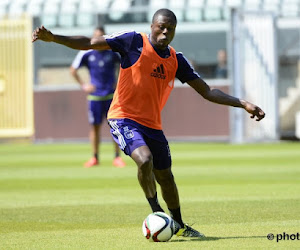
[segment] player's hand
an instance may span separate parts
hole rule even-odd
[[[265,117],[265,113],[262,109],[255,105],[249,102],[245,101],[244,108],[247,112],[251,114],[250,118],[254,119],[256,116],[256,121],[259,121]]]
[[[89,94],[95,92],[96,88],[95,86],[89,83],[85,83],[81,85],[82,89],[87,93]]]
[[[51,32],[51,31],[48,30],[43,26],[40,27],[35,29],[32,34],[32,42],[35,42],[37,40],[41,40],[46,42],[50,42],[54,40],[54,36]]]

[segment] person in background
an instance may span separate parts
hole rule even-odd
[[[89,136],[92,148],[93,156],[83,166],[87,168],[95,166],[99,164],[100,157],[99,154],[99,147],[101,139],[101,126],[103,119],[106,121],[106,116],[112,100],[116,82],[115,76],[116,74],[116,69],[120,62],[119,55],[111,51],[88,50],[86,51],[80,51],[75,58],[70,68],[71,74],[80,85],[83,90],[87,93],[88,105],[88,117],[91,127]],[[115,157],[112,164],[116,167],[124,167],[125,163],[120,156],[120,150],[118,145],[114,141]],[[78,71],[80,67],[87,67],[90,75],[90,83],[84,82]],[[103,25],[94,29],[93,38],[96,38],[104,35],[105,31]]]
[[[215,78],[226,78],[228,77],[227,64],[227,55],[226,50],[222,49],[218,51],[217,56],[217,65],[215,71]]]

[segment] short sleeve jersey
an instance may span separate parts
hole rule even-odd
[[[72,64],[73,68],[77,69],[81,67],[87,67],[89,71],[91,84],[96,85],[96,91],[90,95],[101,96],[106,96],[113,93],[116,82],[115,75],[115,70],[119,62],[120,64],[120,58],[118,54],[111,51],[87,50],[89,51],[80,51],[75,58]]]
[[[134,31],[126,31],[124,32],[118,33],[108,36],[107,34],[105,37],[108,44],[112,50],[120,53],[121,57],[121,68],[127,68],[133,65],[140,57],[143,46],[143,41],[141,33],[138,33]],[[176,74],[176,78],[177,78],[183,83],[193,80],[197,78],[200,78],[199,74],[195,71],[193,67],[181,52],[176,52],[177,62],[178,60],[178,66]],[[158,55],[163,58],[166,58],[170,56],[170,49],[163,50],[165,51],[158,50],[154,48]]]

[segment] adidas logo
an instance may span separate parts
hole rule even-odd
[[[155,69],[153,71],[150,75],[153,77],[164,79],[166,78],[166,76],[164,72],[164,68],[162,63],[160,66],[159,66]]]

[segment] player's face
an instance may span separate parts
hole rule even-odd
[[[162,15],[158,15],[157,17],[151,25],[151,37],[150,35],[151,42],[155,47],[162,50],[166,49],[168,45],[173,39],[175,34],[176,24],[171,18]]]

